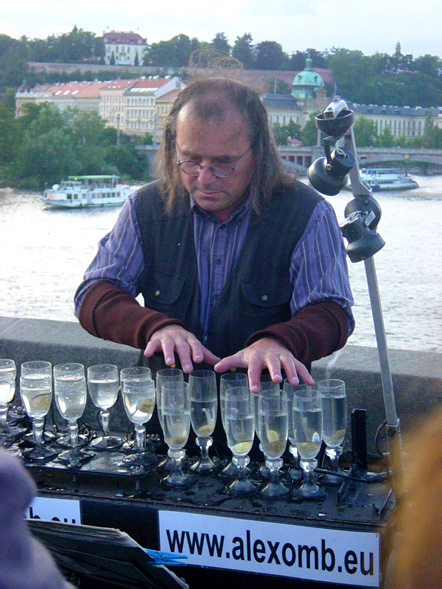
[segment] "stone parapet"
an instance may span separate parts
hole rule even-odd
[[[18,366],[23,362],[31,360],[48,360],[55,364],[69,361],[80,362],[87,366],[100,363],[112,363],[121,368],[137,363],[139,352],[130,347],[102,340],[91,336],[78,323],[43,320],[0,317],[0,358],[14,358]],[[316,381],[325,377],[342,378],[346,383],[349,410],[363,408],[367,410],[367,435],[370,452],[374,450],[374,438],[377,427],[385,418],[382,385],[378,357],[376,348],[348,345],[335,355],[314,363],[312,374]],[[389,353],[397,410],[404,432],[441,402],[442,384],[441,354],[390,349]],[[120,400],[111,419],[111,427],[120,423],[125,430],[128,426]],[[88,399],[86,418],[97,412]]]

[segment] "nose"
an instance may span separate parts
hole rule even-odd
[[[217,179],[215,175],[211,171],[210,167],[204,166],[203,166],[199,174],[198,178],[200,183],[203,184],[209,184],[213,182],[213,181]]]

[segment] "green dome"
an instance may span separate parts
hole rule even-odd
[[[319,88],[320,86],[324,86],[324,82],[319,74],[313,71],[311,66],[312,64],[312,58],[307,58],[304,70],[296,75],[293,81],[293,86],[313,86]]]

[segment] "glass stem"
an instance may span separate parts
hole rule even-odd
[[[317,465],[317,459],[301,459],[301,465],[303,472],[304,476],[304,480],[303,487],[306,489],[315,489],[316,485],[313,474],[315,469]]]
[[[299,464],[299,456],[298,451],[296,445],[292,444],[290,444],[289,449],[289,451],[292,455],[295,464]]]
[[[239,456],[233,455],[232,461],[237,467],[238,471],[238,475],[237,480],[245,480],[247,477],[247,473],[246,468],[250,461],[250,459],[248,455],[244,456]]]
[[[146,446],[146,437],[145,433],[146,431],[144,426],[140,424],[136,424],[135,427],[135,441],[137,452],[141,453],[145,450]]]
[[[33,419],[33,433],[34,443],[36,447],[40,447],[42,444],[42,439],[44,427],[44,418],[37,418]]]
[[[109,424],[110,412],[107,410],[100,410],[100,417],[101,425],[103,433],[104,436],[108,436],[109,428]]]
[[[3,429],[6,427],[7,423],[7,417],[8,409],[7,405],[3,406],[0,406],[0,428]]]
[[[197,445],[200,449],[200,465],[206,464],[210,464],[211,460],[209,456],[209,448],[212,446],[213,442],[212,438],[210,437],[197,437],[196,442]]]
[[[271,483],[278,483],[279,481],[279,471],[282,466],[283,462],[282,459],[278,458],[274,459],[266,458],[265,464],[269,470],[269,478]]]
[[[75,422],[71,423],[68,424],[68,430],[70,446],[75,449],[78,445],[78,424],[76,420]]]
[[[339,467],[339,457],[342,453],[343,451],[342,449],[340,446],[333,448],[326,447],[326,454],[328,457],[330,461],[330,468],[331,472],[337,472],[340,470]]]
[[[182,464],[186,454],[186,452],[184,449],[178,450],[168,449],[168,457],[171,459],[172,463],[170,471],[174,476],[182,474]]]

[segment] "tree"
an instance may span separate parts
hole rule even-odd
[[[273,70],[282,69],[287,60],[287,56],[283,51],[282,47],[279,43],[272,41],[266,41],[259,43],[256,47],[256,68],[264,70]]]
[[[268,80],[268,92],[276,94],[290,94],[291,87],[288,83],[283,80],[278,79],[275,77]]]
[[[197,38],[190,39],[186,34],[180,34],[167,41],[162,41],[152,44],[149,48],[145,58],[145,63],[165,67],[183,67],[188,65],[192,53],[200,48],[200,44]]]
[[[211,43],[212,48],[217,51],[221,53],[224,53],[230,56],[231,48],[226,37],[224,32],[220,33],[217,33]]]
[[[395,140],[390,127],[388,124],[379,135],[376,141],[376,146],[381,147],[393,147],[395,143]]]
[[[301,134],[301,139],[305,145],[313,146],[317,144],[318,135],[318,131],[316,125],[315,117],[321,111],[315,111],[310,114],[308,119],[303,128]]]
[[[281,125],[278,123],[273,124],[273,132],[275,140],[278,145],[288,145],[288,139],[290,138],[294,139],[295,138],[299,139],[301,135],[301,129],[300,125],[296,123],[290,118],[290,122],[286,125]]]
[[[364,89],[367,83],[367,79],[371,74],[369,63],[369,59],[360,51],[344,49],[334,49],[327,57],[327,66],[334,71],[335,79],[337,83],[339,94],[345,98],[362,104],[367,103]]]
[[[297,71],[302,71],[305,67],[306,59],[308,58],[312,59],[312,67],[321,68],[327,68],[326,57],[325,59],[324,53],[318,51],[315,49],[311,48],[304,51],[297,51],[291,55],[289,61],[289,65],[290,69]]]
[[[375,124],[374,122],[366,117],[360,115],[357,119],[354,125],[354,130],[355,138],[357,145],[366,147],[374,145],[377,136]]]
[[[246,33],[241,37],[237,37],[234,44],[232,51],[232,56],[243,64],[244,68],[248,69],[252,69],[255,63],[255,59],[254,52],[252,44],[252,37],[250,33]]]
[[[20,129],[12,111],[6,107],[0,105],[0,127],[1,131],[0,136],[0,179],[12,175],[15,162],[19,151],[20,141]]]
[[[10,109],[13,112],[15,112],[15,98],[16,90],[13,88],[8,88],[4,93],[1,100],[1,104],[6,107]]]

